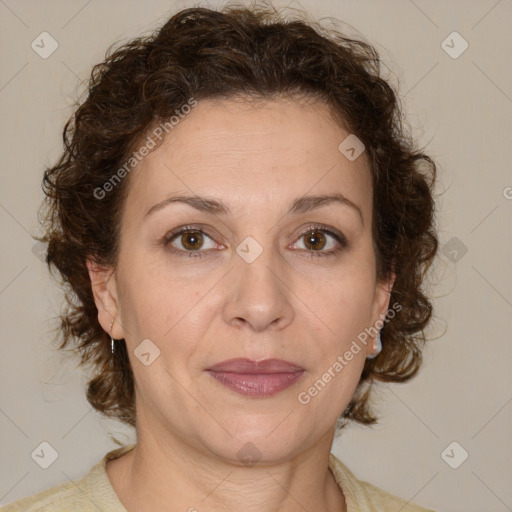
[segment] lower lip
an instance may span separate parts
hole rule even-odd
[[[256,397],[265,397],[273,395],[293,385],[302,375],[305,371],[300,371],[289,373],[255,374],[243,374],[228,372],[207,371],[210,375],[225,386],[242,395]]]

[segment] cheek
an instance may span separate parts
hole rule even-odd
[[[306,304],[317,314],[319,319],[323,321],[319,323],[319,328],[330,332],[345,334],[364,328],[371,319],[372,304],[375,290],[375,285],[372,276],[360,269],[352,268],[352,269],[334,274],[324,281],[323,286],[318,286],[313,294],[305,288],[302,292],[302,296],[306,297]]]
[[[314,418],[315,423],[320,418],[325,419],[329,425],[333,423],[339,415],[343,413],[350,401],[359,382],[365,360],[361,352],[348,361],[344,357],[344,351],[340,350],[324,360],[323,364],[305,382],[298,392],[296,399],[301,411],[307,414],[307,418]]]
[[[207,335],[208,328],[213,323],[215,312],[220,309],[210,302],[211,296],[204,297],[204,289],[182,278],[173,280],[175,284],[171,287],[165,279],[152,279],[152,274],[148,274],[144,282],[133,280],[127,285],[123,299],[123,316],[126,316],[127,330],[126,342],[132,359],[132,365],[140,370],[136,374],[136,379],[142,387],[153,389],[158,382],[169,382],[169,373],[185,384],[199,369],[209,350],[215,353],[215,347],[211,347],[204,341],[214,337]],[[147,344],[150,352],[154,351],[159,355],[155,363],[148,367],[142,367],[136,359],[143,342]],[[157,348],[143,341],[150,340]]]
[[[366,275],[352,274],[330,284],[324,294],[319,291],[309,297],[307,304],[316,314],[309,317],[314,321],[314,347],[310,347],[311,363],[311,376],[307,383],[306,389],[302,389],[306,394],[306,400],[315,398],[316,407],[329,407],[328,400],[342,408],[346,406],[359,381],[366,357],[365,346],[358,337],[371,325],[371,305],[373,294],[372,280]]]
[[[162,262],[148,257],[144,253],[140,254],[134,253],[119,266],[119,280],[122,285],[120,296],[121,307],[123,319],[128,331],[128,336],[161,338],[180,325],[186,318],[188,310],[201,299],[201,292],[198,288],[197,280],[189,279]]]

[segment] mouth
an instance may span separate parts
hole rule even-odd
[[[254,397],[266,397],[274,395],[291,386],[301,378],[305,371],[303,368],[287,361],[275,359],[269,359],[258,362],[243,358],[224,361],[205,370],[209,374],[220,383],[232,390],[242,395]]]

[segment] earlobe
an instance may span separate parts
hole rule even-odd
[[[122,339],[125,337],[121,322],[121,315],[116,283],[115,276],[115,268],[100,265],[87,257],[86,263],[91,283],[91,287],[98,312],[98,321],[105,331],[114,339]]]
[[[395,273],[391,273],[390,278],[384,282],[378,283],[375,291],[373,313],[372,322],[371,326],[380,333],[380,331],[385,323],[385,319],[388,313],[392,289],[396,278]],[[378,338],[380,334],[375,337],[375,347],[370,347],[370,351],[379,351],[378,344]],[[374,356],[373,352],[369,352],[368,357]]]

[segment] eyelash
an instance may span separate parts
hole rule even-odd
[[[182,257],[194,257],[199,258],[203,257],[206,251],[202,250],[192,251],[185,251],[172,247],[171,242],[180,235],[192,231],[197,231],[207,236],[212,240],[214,239],[203,230],[207,227],[203,225],[187,225],[167,233],[163,238],[163,245],[167,247],[170,252]],[[307,229],[300,234],[297,240],[314,231],[320,231],[334,238],[338,242],[339,246],[329,251],[321,251],[305,250],[312,258],[333,256],[348,246],[346,239],[342,233],[335,230],[329,229],[321,225],[314,224],[307,227]]]

